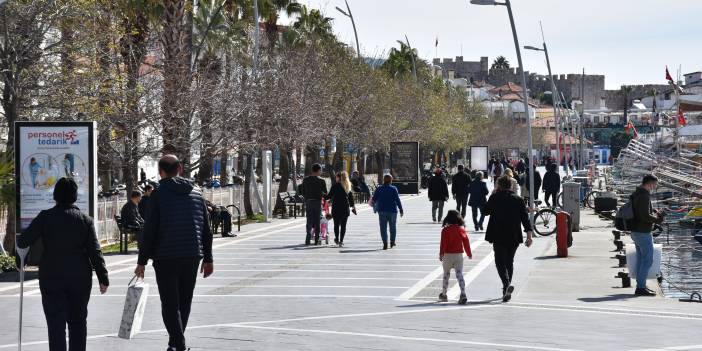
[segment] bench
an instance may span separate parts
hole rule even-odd
[[[115,214],[114,219],[118,227],[119,233],[119,242],[120,246],[119,251],[122,255],[128,253],[129,237],[131,235],[137,234],[141,230],[138,228],[134,228],[125,226],[122,220],[121,216]]]
[[[286,192],[285,195],[279,194],[284,203],[284,204],[288,211],[288,216],[291,216],[297,219],[298,213],[302,216],[305,214],[305,203],[304,199],[301,195],[296,192],[292,191],[293,192]]]

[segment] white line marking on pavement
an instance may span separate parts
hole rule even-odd
[[[435,270],[431,272],[398,297],[398,300],[408,300],[415,296],[420,291],[425,288],[443,274],[443,268],[440,264]],[[475,242],[472,246],[472,250],[476,249],[485,241],[483,240]]]
[[[370,280],[393,281],[416,281],[416,278],[406,278],[384,277],[277,277],[267,277],[245,276],[211,276],[206,279],[209,280]],[[130,280],[130,277],[120,277],[112,278],[111,276],[110,281],[121,280]],[[155,279],[149,279],[147,276],[147,282],[155,282]]]
[[[292,266],[330,266],[353,267],[355,266],[360,267],[397,267],[395,266],[404,267],[434,267],[434,264],[397,264],[393,265],[387,264],[375,264],[353,263],[329,263],[325,262],[311,263],[306,263],[285,262],[281,263],[215,263],[216,267],[227,266],[241,266],[245,267],[266,266],[283,266],[287,265]]]
[[[494,252],[491,251],[488,255],[481,260],[476,266],[466,273],[464,273],[464,279],[466,289],[494,260]],[[460,287],[457,283],[449,290],[447,295],[449,299],[457,299],[460,294]]]
[[[230,285],[224,284],[208,285],[196,284],[195,288],[266,288],[285,288],[283,289],[292,288],[338,288],[353,289],[357,288],[360,289],[407,289],[407,286],[384,286],[362,285],[257,285]],[[127,285],[110,285],[110,288],[127,288]],[[96,290],[99,287],[95,287]]]
[[[696,350],[702,350],[702,345],[690,345],[688,346],[680,346],[672,347],[654,348],[646,349],[632,350],[633,351],[675,351]]]
[[[233,325],[224,327],[251,329],[296,332],[300,333],[325,334],[352,336],[356,336],[397,340],[408,341],[419,341],[434,342],[450,344],[456,344],[482,346],[498,347],[520,349],[540,350],[549,351],[578,351],[574,349],[556,348],[527,345],[507,344],[458,340],[401,336],[352,332],[346,332],[325,330],[289,328],[277,327],[270,327],[247,325]]]
[[[515,302],[511,302],[508,304],[499,304],[497,305],[504,307],[540,310],[561,311],[580,313],[595,313],[621,315],[644,316],[654,318],[666,318],[692,320],[702,320],[702,314],[698,314],[671,312],[666,312],[647,310],[637,310],[608,307],[594,307],[571,305],[546,304]]]

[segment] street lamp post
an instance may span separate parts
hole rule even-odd
[[[528,95],[527,84],[524,66],[523,66],[520,48],[513,15],[511,7],[510,0],[507,0],[503,3],[492,0],[470,0],[470,3],[477,5],[497,5],[506,6],[510,22],[519,66],[521,71],[523,95],[523,101],[527,126],[528,142],[528,150],[527,154],[529,159],[529,172],[530,176],[528,177],[529,187],[529,204],[530,208],[534,208],[534,171],[535,161],[532,152],[533,147],[532,142],[532,133],[531,122],[529,114]],[[530,222],[533,226],[534,220],[534,216],[533,212],[530,212]]]
[[[360,62],[361,60],[360,45],[359,43],[356,26],[355,25],[355,21],[351,11],[347,0],[345,0],[346,8],[347,6],[347,11],[345,11],[337,6],[336,9],[338,11],[347,17],[349,17],[351,21],[354,32],[357,49],[357,55]]]
[[[560,168],[561,157],[560,146],[560,137],[559,128],[560,124],[559,113],[556,102],[558,98],[557,89],[553,77],[550,64],[550,61],[547,48],[545,41],[543,43],[543,49],[531,46],[525,46],[524,48],[528,50],[543,51],[545,54],[548,72],[552,87],[552,103],[554,111],[555,124],[556,130],[557,161],[558,168]]]

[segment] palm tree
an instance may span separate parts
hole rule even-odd
[[[509,70],[510,68],[510,64],[508,60],[503,56],[498,56],[493,62],[492,67],[491,65],[491,70]]]
[[[278,41],[279,27],[277,23],[281,13],[285,12],[288,17],[300,14],[303,6],[296,1],[298,0],[261,0],[259,3],[259,8],[261,17],[264,21],[264,26],[265,32],[269,45],[269,59],[271,59],[273,55],[273,51]]]
[[[396,47],[391,49],[388,58],[381,68],[387,72],[393,77],[402,77],[411,74],[413,70],[413,60],[417,60],[417,49],[410,49],[409,46],[399,41],[400,46],[399,51]]]

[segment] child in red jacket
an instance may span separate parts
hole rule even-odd
[[[447,302],[447,292],[451,269],[454,269],[461,290],[461,294],[458,303],[464,305],[467,301],[465,290],[465,283],[463,275],[463,255],[464,249],[467,256],[472,260],[472,254],[467,234],[464,228],[464,221],[458,211],[454,210],[450,210],[443,221],[443,227],[441,235],[440,252],[439,258],[443,265],[444,270],[442,292],[439,296],[440,302]]]

